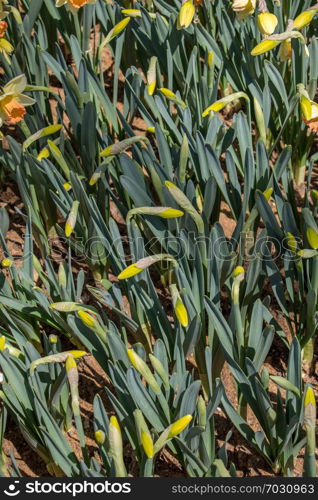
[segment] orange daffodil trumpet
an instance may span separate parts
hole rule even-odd
[[[66,5],[69,10],[74,13],[78,12],[79,9],[85,5],[94,4],[96,3],[96,0],[56,0],[56,7],[62,7],[60,6]]]
[[[26,107],[34,104],[35,103],[34,99],[23,94],[27,86],[26,76],[22,74],[9,81],[3,88],[0,94],[0,127],[4,121],[14,125],[24,119],[26,112]]]

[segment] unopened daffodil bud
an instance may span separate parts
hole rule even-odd
[[[177,20],[177,29],[184,29],[188,27],[191,24],[194,17],[195,11],[195,7],[192,1],[193,0],[186,0],[182,5],[179,12]]]
[[[130,21],[131,19],[131,17],[126,17],[119,22],[111,29],[103,43],[105,45],[108,43],[121,33],[122,33]]]
[[[263,39],[259,44],[255,46],[251,52],[252,57],[253,56],[257,56],[263,54],[272,50],[280,44],[281,42],[277,40],[275,40]]]
[[[203,111],[202,116],[202,117],[206,117],[207,116],[212,112],[218,112],[225,108],[228,104],[241,98],[246,99],[244,100],[249,101],[249,98],[246,93],[242,92],[237,92],[228,95],[218,100],[211,105]]]
[[[295,237],[292,233],[288,232],[286,234],[287,245],[290,251],[294,253],[296,253],[298,249],[297,242],[296,238]]]
[[[317,13],[318,9],[310,9],[312,10],[307,10],[298,15],[293,22],[293,29],[299,29],[299,30],[310,24],[314,17]]]
[[[192,419],[192,415],[188,414],[190,415],[186,415],[179,419],[171,425],[168,437],[170,439],[178,435],[188,426]]]
[[[52,334],[49,337],[49,343],[53,345],[57,344],[58,340],[58,337],[56,335]]]
[[[132,349],[127,350],[128,357],[132,365],[142,376],[154,392],[158,395],[161,391],[160,388],[154,376],[150,370],[148,366],[138,354]]]
[[[0,351],[3,351],[5,347],[6,339],[6,337],[5,336],[1,336],[0,339]]]
[[[169,89],[163,87],[159,89],[162,94],[169,100],[179,105],[183,108],[186,108],[186,103],[179,98],[178,97],[176,94]]]
[[[75,200],[72,205],[71,210],[67,219],[65,226],[65,233],[66,237],[70,237],[74,229],[76,224],[78,211],[79,207],[79,201]]]
[[[312,249],[317,250],[318,248],[318,232],[313,229],[314,228],[308,227],[307,230],[306,234],[307,238],[309,244]]]
[[[158,57],[155,56],[151,57],[147,73],[147,90],[149,95],[153,95],[154,91],[155,91],[157,79],[156,78],[156,72],[157,58]]]
[[[143,448],[144,451],[148,459],[152,459],[154,455],[154,446],[153,441],[150,434],[149,433],[142,430],[141,433],[141,441]]]
[[[269,12],[263,12],[258,15],[257,20],[258,27],[260,31],[263,35],[268,35],[266,36],[273,34],[275,30],[278,23],[278,21],[277,17],[273,14]]]
[[[266,200],[269,201],[271,197],[273,192],[273,188],[269,188],[263,192],[263,194]]]
[[[189,326],[188,325],[189,321],[188,320],[188,316],[187,311],[184,304],[183,303],[180,298],[178,298],[175,304],[174,308],[176,316],[179,321],[183,327]]]
[[[165,219],[176,218],[183,216],[185,214],[182,211],[174,208],[168,207],[140,207],[132,209],[128,212],[127,217],[128,220],[135,215],[151,215],[160,217]]]
[[[245,272],[243,267],[242,266],[238,266],[233,270],[232,274],[234,278],[239,277],[237,276],[243,275],[244,277],[244,272]]]
[[[134,276],[138,274],[149,267],[153,264],[164,260],[172,262],[176,265],[176,261],[168,254],[157,254],[152,256],[146,257],[141,259],[135,263],[130,265],[119,274],[117,278],[120,280],[127,279]]]
[[[100,445],[104,444],[106,438],[105,433],[105,432],[101,430],[96,430],[94,434],[95,440],[98,445]]]
[[[96,319],[91,315],[85,311],[78,311],[78,315],[82,322],[87,326],[93,329],[96,324]]]
[[[109,437],[110,453],[113,459],[116,473],[116,477],[127,477],[127,472],[124,464],[123,455],[123,444],[122,435],[119,423],[116,416],[111,416],[110,420],[109,429]]]
[[[12,267],[13,263],[13,260],[9,258],[4,258],[1,262],[2,269],[3,268],[8,268]]]
[[[141,10],[137,9],[124,9],[120,12],[126,16],[135,18],[140,17],[141,17]]]
[[[68,355],[70,356],[67,356],[66,363],[65,361],[66,372],[69,373],[69,371],[74,369],[77,370],[77,365],[75,360],[73,356],[72,355]]]
[[[185,306],[182,300],[179,292],[176,285],[171,283],[170,287],[170,291],[172,296],[172,300],[174,308],[174,311],[177,318],[181,325],[185,327],[188,326],[189,321],[188,318],[188,314]]]

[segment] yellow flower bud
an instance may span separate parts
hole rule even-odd
[[[82,322],[87,326],[91,328],[92,328],[96,325],[96,321],[95,318],[85,311],[78,311],[78,315]]]
[[[104,431],[100,430],[96,430],[98,431],[95,431],[94,435],[96,443],[100,445],[104,444],[106,437]]]
[[[118,420],[116,416],[111,416],[110,421],[110,425],[114,427],[115,427],[115,429],[121,433],[120,426]]]
[[[1,262],[1,266],[4,268],[8,268],[12,267],[13,263],[13,260],[12,260],[8,258],[4,258]]]
[[[136,264],[132,264],[122,271],[117,277],[120,280],[127,279],[136,275],[143,271],[143,269],[137,267]]]
[[[251,51],[251,55],[256,56],[263,54],[273,49],[281,43],[280,41],[276,40],[270,40],[266,39],[261,42]]]
[[[306,392],[304,402],[305,407],[309,405],[310,404],[315,405],[316,403],[314,392],[312,387],[310,386],[308,386]]]
[[[236,277],[243,274],[244,276],[244,272],[245,272],[243,267],[241,266],[237,266],[233,271],[232,275],[234,276],[232,277]]]
[[[273,34],[278,23],[278,19],[277,18],[274,14],[267,12],[263,12],[258,15],[257,20],[258,27],[262,34],[267,36]]]
[[[308,242],[312,249],[318,250],[318,232],[317,232],[313,229],[310,226],[307,230],[307,238]]]
[[[87,355],[87,353],[86,351],[76,350],[69,350],[65,352],[73,356],[73,358],[77,359],[78,358],[83,357]]]
[[[141,431],[141,441],[144,451],[146,455],[149,459],[153,458],[154,454],[154,447],[152,439],[149,433],[145,432],[146,431]]]
[[[296,17],[293,23],[293,29],[297,29],[299,30],[308,25],[312,21],[317,12],[316,8],[311,10],[308,10],[303,12]]]
[[[273,192],[273,188],[269,188],[262,193],[268,202],[271,197]]]
[[[67,374],[70,370],[75,369],[77,370],[77,367],[76,362],[73,356],[71,355],[69,355],[66,360],[66,361],[65,365]]]
[[[49,343],[53,345],[56,344],[57,344],[58,340],[58,337],[55,335],[51,334],[49,337]]]
[[[141,17],[141,10],[137,9],[124,9],[120,12],[126,16],[133,17],[133,18],[140,17]]]
[[[157,214],[160,216],[160,217],[168,219],[169,218],[175,218],[182,217],[184,214],[185,213],[180,210],[172,208],[168,208]]]
[[[288,247],[292,252],[296,253],[298,249],[297,244],[297,243],[296,239],[292,233],[288,232],[286,234],[287,243]]]
[[[5,336],[1,336],[0,339],[0,351],[3,351],[5,347],[6,339],[6,337]]]
[[[168,437],[170,439],[180,434],[188,425],[190,423],[192,419],[192,415],[185,415],[172,424],[171,425]]]
[[[188,314],[185,306],[181,300],[182,299],[178,298],[174,307],[175,313],[177,318],[183,327],[189,326],[188,325]]]
[[[72,205],[71,210],[67,219],[65,226],[65,233],[66,237],[70,237],[74,229],[76,224],[78,211],[79,207],[79,201],[75,200]]]
[[[192,0],[187,0],[181,6],[177,20],[177,29],[183,29],[188,27],[192,22],[195,12],[195,8],[193,4]]]
[[[176,94],[175,94],[170,90],[166,88],[159,88],[160,92],[167,98],[171,100],[176,100],[177,98]]]
[[[123,19],[112,28],[106,37],[104,44],[105,44],[109,43],[112,39],[119,35],[126,27],[130,21],[131,19],[131,17],[126,17]]]

